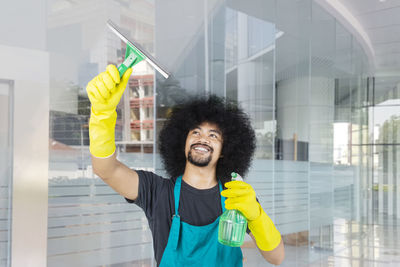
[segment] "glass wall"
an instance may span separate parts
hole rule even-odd
[[[150,266],[154,265],[151,234],[144,214],[137,206],[128,204],[92,172],[89,150],[88,127],[90,107],[85,88],[87,83],[96,75],[104,70],[108,64],[121,64],[126,48],[124,44],[106,25],[106,20],[111,19],[120,26],[124,33],[135,40],[151,53],[154,53],[154,2],[144,1],[84,1],[78,2],[48,1],[48,19],[47,42],[50,53],[51,74],[50,85],[50,125],[48,246],[47,253],[49,266],[128,266],[122,264],[129,263],[138,266]],[[153,170],[154,124],[154,70],[145,63],[139,63],[135,68],[127,89],[117,111],[116,140],[119,159],[131,168]]]
[[[370,110],[370,122],[373,139],[373,182],[374,212],[377,224],[388,224],[394,227],[399,226],[400,208],[400,183],[399,179],[400,153],[399,155],[400,147],[400,84],[396,77],[387,76],[389,77],[375,77],[374,82],[373,106]]]
[[[105,23],[108,18],[113,19],[125,33],[143,46],[174,74],[167,81],[144,62],[135,67],[127,90],[119,106],[116,133],[119,159],[131,168],[151,170],[165,175],[157,149],[157,137],[171,107],[197,94],[216,94],[238,102],[250,116],[257,136],[257,151],[247,181],[255,187],[261,204],[276,223],[285,240],[286,254],[285,267],[317,262],[334,253],[336,249],[352,245],[346,229],[366,216],[372,198],[364,197],[369,187],[367,168],[370,161],[370,146],[364,146],[368,141],[367,75],[368,69],[366,56],[351,34],[326,12],[310,0],[293,1],[289,0],[255,2],[245,4],[239,1],[101,1],[92,6],[92,1],[78,2],[53,1],[48,2],[48,21],[47,42],[52,66],[51,85],[51,104],[48,251],[48,265],[124,266],[128,263],[154,265],[151,236],[145,216],[139,208],[128,204],[92,173],[88,150],[88,128],[89,105],[85,92],[86,83],[109,64],[121,64],[125,45],[106,28]],[[248,239],[244,250],[247,266],[253,266],[264,261]]]

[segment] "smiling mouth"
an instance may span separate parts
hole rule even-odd
[[[197,144],[195,144],[191,146],[191,149],[196,150],[194,151],[204,153],[211,152],[214,150],[212,148],[207,145]]]

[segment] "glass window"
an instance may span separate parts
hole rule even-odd
[[[50,55],[50,69],[58,68],[57,72],[51,72],[50,89],[50,148],[48,211],[48,266],[113,266],[142,265],[150,266],[154,264],[151,234],[144,213],[135,205],[129,204],[98,177],[93,174],[89,152],[88,123],[90,112],[90,106],[85,89],[88,82],[99,73],[104,71],[108,64],[121,65],[125,51],[125,45],[106,25],[106,21],[110,18],[122,29],[123,33],[149,49],[149,53],[154,53],[154,3],[145,0],[132,2],[126,1],[106,1],[93,5],[86,1],[80,2],[50,1],[47,20],[48,28],[48,48]],[[154,124],[149,112],[154,106],[153,88],[154,80],[154,69],[144,61],[135,66],[126,93],[117,109],[118,116],[115,133],[119,160],[131,168],[153,170],[153,144],[144,144]]]
[[[373,168],[374,173],[373,178],[373,192],[376,205],[376,209],[379,214],[385,213],[386,214],[398,216],[400,215],[400,199],[399,188],[400,182],[399,178],[400,154],[400,105],[389,105],[390,99],[373,107],[371,112],[372,118],[371,122],[373,129],[374,152],[373,155]],[[395,99],[390,100],[395,102]]]
[[[373,100],[380,103],[397,98],[397,92],[389,93],[385,99],[372,98],[365,88],[372,88],[365,78],[365,55],[353,36],[326,11],[311,0],[294,1],[290,0],[252,2],[244,5],[237,1],[182,0],[172,1],[113,1],[99,2],[95,7],[85,2],[53,1],[49,2],[48,19],[48,47],[51,65],[50,98],[51,104],[48,241],[48,266],[76,266],[83,265],[102,266],[155,265],[152,247],[152,239],[147,220],[138,206],[130,205],[93,174],[88,147],[88,121],[91,109],[84,89],[88,81],[111,64],[121,64],[125,51],[125,44],[106,28],[105,23],[110,16],[119,26],[125,34],[150,51],[173,75],[166,80],[144,61],[136,65],[126,93],[117,109],[118,116],[115,135],[118,159],[131,168],[149,170],[166,176],[156,147],[159,133],[172,107],[194,95],[216,94],[238,103],[249,116],[256,133],[257,145],[255,156],[247,181],[255,186],[258,199],[268,214],[273,218],[287,245],[288,264],[308,263],[328,255],[333,249],[335,220],[351,220],[360,204],[356,183],[365,168],[369,150],[361,146],[366,142],[370,112],[366,106]],[[264,261],[256,257],[247,257],[249,267]],[[245,255],[253,255],[251,249],[244,249]],[[66,46],[73,39],[74,45]]]
[[[126,91],[117,108],[115,135],[118,159],[130,168],[148,170],[167,177],[157,149],[158,136],[173,106],[198,95],[216,94],[238,103],[249,116],[256,134],[257,146],[252,166],[246,179],[255,189],[260,203],[276,224],[283,236],[287,247],[285,265],[293,266],[314,264],[324,266],[319,260],[341,250],[342,246],[352,247],[366,236],[366,243],[370,242],[361,225],[367,221],[370,225],[383,221],[383,215],[400,217],[400,125],[400,78],[386,68],[374,77],[369,77],[369,61],[358,39],[323,7],[313,0],[288,0],[242,1],[178,0],[170,1],[136,0],[86,1],[44,0],[40,1],[25,1],[23,9],[18,7],[19,1],[8,1],[1,9],[2,25],[13,25],[0,30],[1,51],[17,51],[27,59],[24,64],[33,64],[26,73],[20,72],[21,84],[15,77],[15,83],[25,88],[49,88],[49,132],[43,145],[33,144],[49,152],[48,197],[45,191],[37,190],[48,203],[47,233],[47,262],[49,267],[78,266],[155,266],[152,239],[147,219],[137,206],[129,204],[93,173],[89,150],[89,120],[91,109],[85,88],[88,82],[110,64],[120,65],[124,58],[127,45],[105,26],[108,19],[112,19],[124,34],[141,45],[174,75],[166,80],[144,61],[134,66]],[[9,265],[12,177],[13,149],[11,139],[17,132],[24,139],[38,136],[31,132],[13,131],[13,85],[0,76],[0,267]],[[24,114],[23,124],[47,131],[47,127],[33,125],[33,118],[42,122],[35,109],[27,110],[17,107],[15,114]],[[248,267],[266,264],[248,245],[243,249]],[[385,50],[398,54],[396,44],[377,43],[377,57]],[[376,251],[375,247],[360,254],[372,252],[372,258],[387,254]],[[48,153],[37,152],[39,162]],[[29,97],[21,96],[25,102],[33,103]],[[36,182],[37,172],[30,172]],[[25,57],[31,49],[35,55]],[[374,238],[375,244],[383,241]],[[44,215],[36,215],[45,221]]]

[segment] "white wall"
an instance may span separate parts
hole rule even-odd
[[[47,183],[48,179],[49,93],[49,58],[48,53],[38,50],[20,48],[4,46],[0,46],[0,79],[10,80],[14,81],[14,104],[13,115],[14,119],[13,148],[13,181],[12,204],[12,245],[11,266],[46,266],[47,244],[47,195],[48,188]]]

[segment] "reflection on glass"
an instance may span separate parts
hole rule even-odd
[[[343,164],[345,165],[350,164],[349,153],[349,123],[335,123],[334,126],[334,163],[337,164]]]
[[[400,106],[396,105],[390,105],[389,102],[395,103],[397,100],[388,100],[373,107],[374,143],[374,185],[373,187],[377,211],[380,215],[385,214],[398,217],[400,214],[399,177],[400,155]]]
[[[118,65],[122,62],[126,46],[106,26],[106,21],[111,17],[126,34],[139,43],[150,53],[154,53],[154,3],[139,0],[133,2],[107,1],[93,5],[88,2],[71,2],[49,1],[48,19],[47,44],[50,55],[51,72],[50,89],[50,139],[48,241],[48,266],[114,266],[120,264],[142,264],[151,265],[153,261],[151,236],[143,214],[139,208],[126,204],[125,200],[93,174],[88,147],[88,121],[90,113],[90,105],[85,91],[86,83],[105,69],[108,64]],[[153,170],[154,128],[154,70],[143,61],[135,66],[127,88],[117,110],[118,117],[115,134],[119,160],[132,168]]]
[[[84,2],[50,1],[48,15],[48,47],[51,65],[51,92],[49,196],[48,266],[79,266],[84,263],[89,266],[154,265],[151,236],[143,213],[133,205],[128,205],[98,178],[93,175],[88,148],[88,121],[90,109],[85,90],[86,83],[110,64],[121,64],[125,45],[106,28],[105,23],[110,16],[126,34],[142,45],[174,74],[166,81],[144,62],[136,65],[124,96],[119,105],[116,132],[118,158],[129,167],[164,173],[156,147],[158,134],[172,107],[194,95],[217,94],[239,103],[249,115],[257,137],[257,148],[252,168],[246,179],[255,186],[260,203],[277,224],[287,246],[287,266],[318,261],[337,250],[337,240],[343,245],[351,245],[351,234],[362,236],[359,223],[372,199],[362,198],[372,186],[371,165],[371,148],[365,145],[369,142],[368,122],[373,121],[368,106],[372,103],[366,77],[366,57],[355,38],[329,14],[312,1],[264,1],[242,5],[237,1],[108,1],[99,3],[96,8]],[[396,191],[388,192],[400,183],[395,175],[395,167],[400,157],[394,147],[384,150],[378,144],[375,148],[374,169],[379,175],[375,179],[382,205],[392,198],[395,204]],[[374,132],[376,142],[398,142],[397,117],[380,119],[376,108]],[[397,88],[383,99],[375,99],[377,103],[393,104],[399,95]],[[260,263],[256,257],[248,257],[247,265],[252,266]],[[399,110],[394,110],[390,114],[400,114]]]
[[[398,77],[394,76],[390,76],[380,77],[379,76],[374,78],[374,95],[373,93],[374,101],[375,105],[383,106],[386,105],[391,106],[395,105],[399,105],[400,93],[400,82]]]

